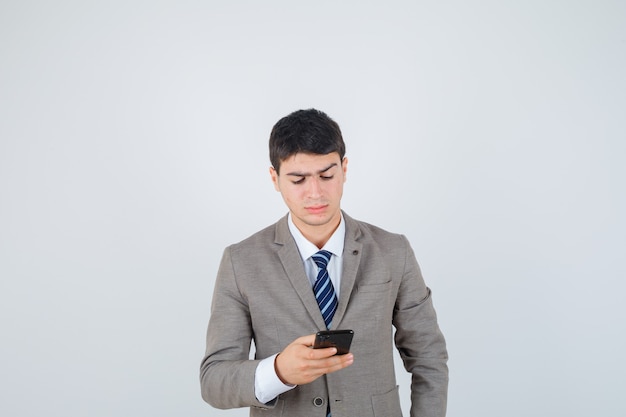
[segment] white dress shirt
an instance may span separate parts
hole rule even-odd
[[[271,401],[281,394],[292,389],[296,386],[283,384],[276,374],[274,363],[278,353],[261,361],[258,366],[255,373],[255,394],[258,400],[263,403],[267,403]],[[345,239],[345,223],[342,214],[339,226],[332,235],[322,249],[332,253],[327,269],[338,299],[340,295],[340,289],[342,265],[342,257]],[[290,213],[288,219],[288,226],[297,246],[303,261],[305,272],[309,280],[312,288],[317,278],[318,268],[311,256],[321,250],[315,245],[306,239],[294,224]]]

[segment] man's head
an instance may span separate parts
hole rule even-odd
[[[291,213],[293,222],[306,237],[321,248],[339,224],[341,216],[340,203],[342,197],[348,162],[345,156],[345,147],[339,127],[335,122],[322,112],[313,109],[297,111],[280,120],[274,127],[270,136],[270,158],[273,165],[270,169],[271,178],[276,190],[280,192]]]
[[[275,124],[270,135],[269,146],[271,164],[279,174],[281,162],[298,153],[325,155],[334,152],[338,153],[341,161],[345,155],[345,146],[340,129],[337,123],[324,113],[314,109],[296,111],[281,119]]]

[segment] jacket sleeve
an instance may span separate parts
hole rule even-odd
[[[255,373],[259,360],[249,360],[250,349],[253,333],[249,309],[247,302],[240,292],[236,282],[236,278],[231,259],[231,247],[225,250],[219,269],[214,290],[210,317],[206,339],[206,353],[201,363],[200,372],[201,393],[204,400],[214,407],[222,409],[245,407],[271,408],[271,405],[262,404],[256,398],[254,390]]]
[[[407,371],[412,374],[411,393],[411,417],[444,417],[446,413],[447,402],[448,374],[447,362],[448,356],[444,337],[438,326],[436,314],[433,306],[430,289],[425,285],[414,253],[405,237],[403,236],[406,246],[406,254],[404,271],[394,309],[395,343]]]

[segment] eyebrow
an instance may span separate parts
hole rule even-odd
[[[310,173],[295,172],[286,173],[287,176],[305,177],[313,175]],[[331,163],[330,165],[325,168],[318,171],[317,170],[317,174],[321,174],[326,172],[332,168],[339,165],[336,163]]]

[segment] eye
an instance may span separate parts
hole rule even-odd
[[[304,177],[300,178],[300,179],[296,181],[292,181],[292,183],[298,185],[298,184],[302,184],[304,182],[305,178]]]
[[[321,179],[324,180],[328,181],[329,180],[333,179],[334,176],[332,175],[328,176],[320,176]]]

